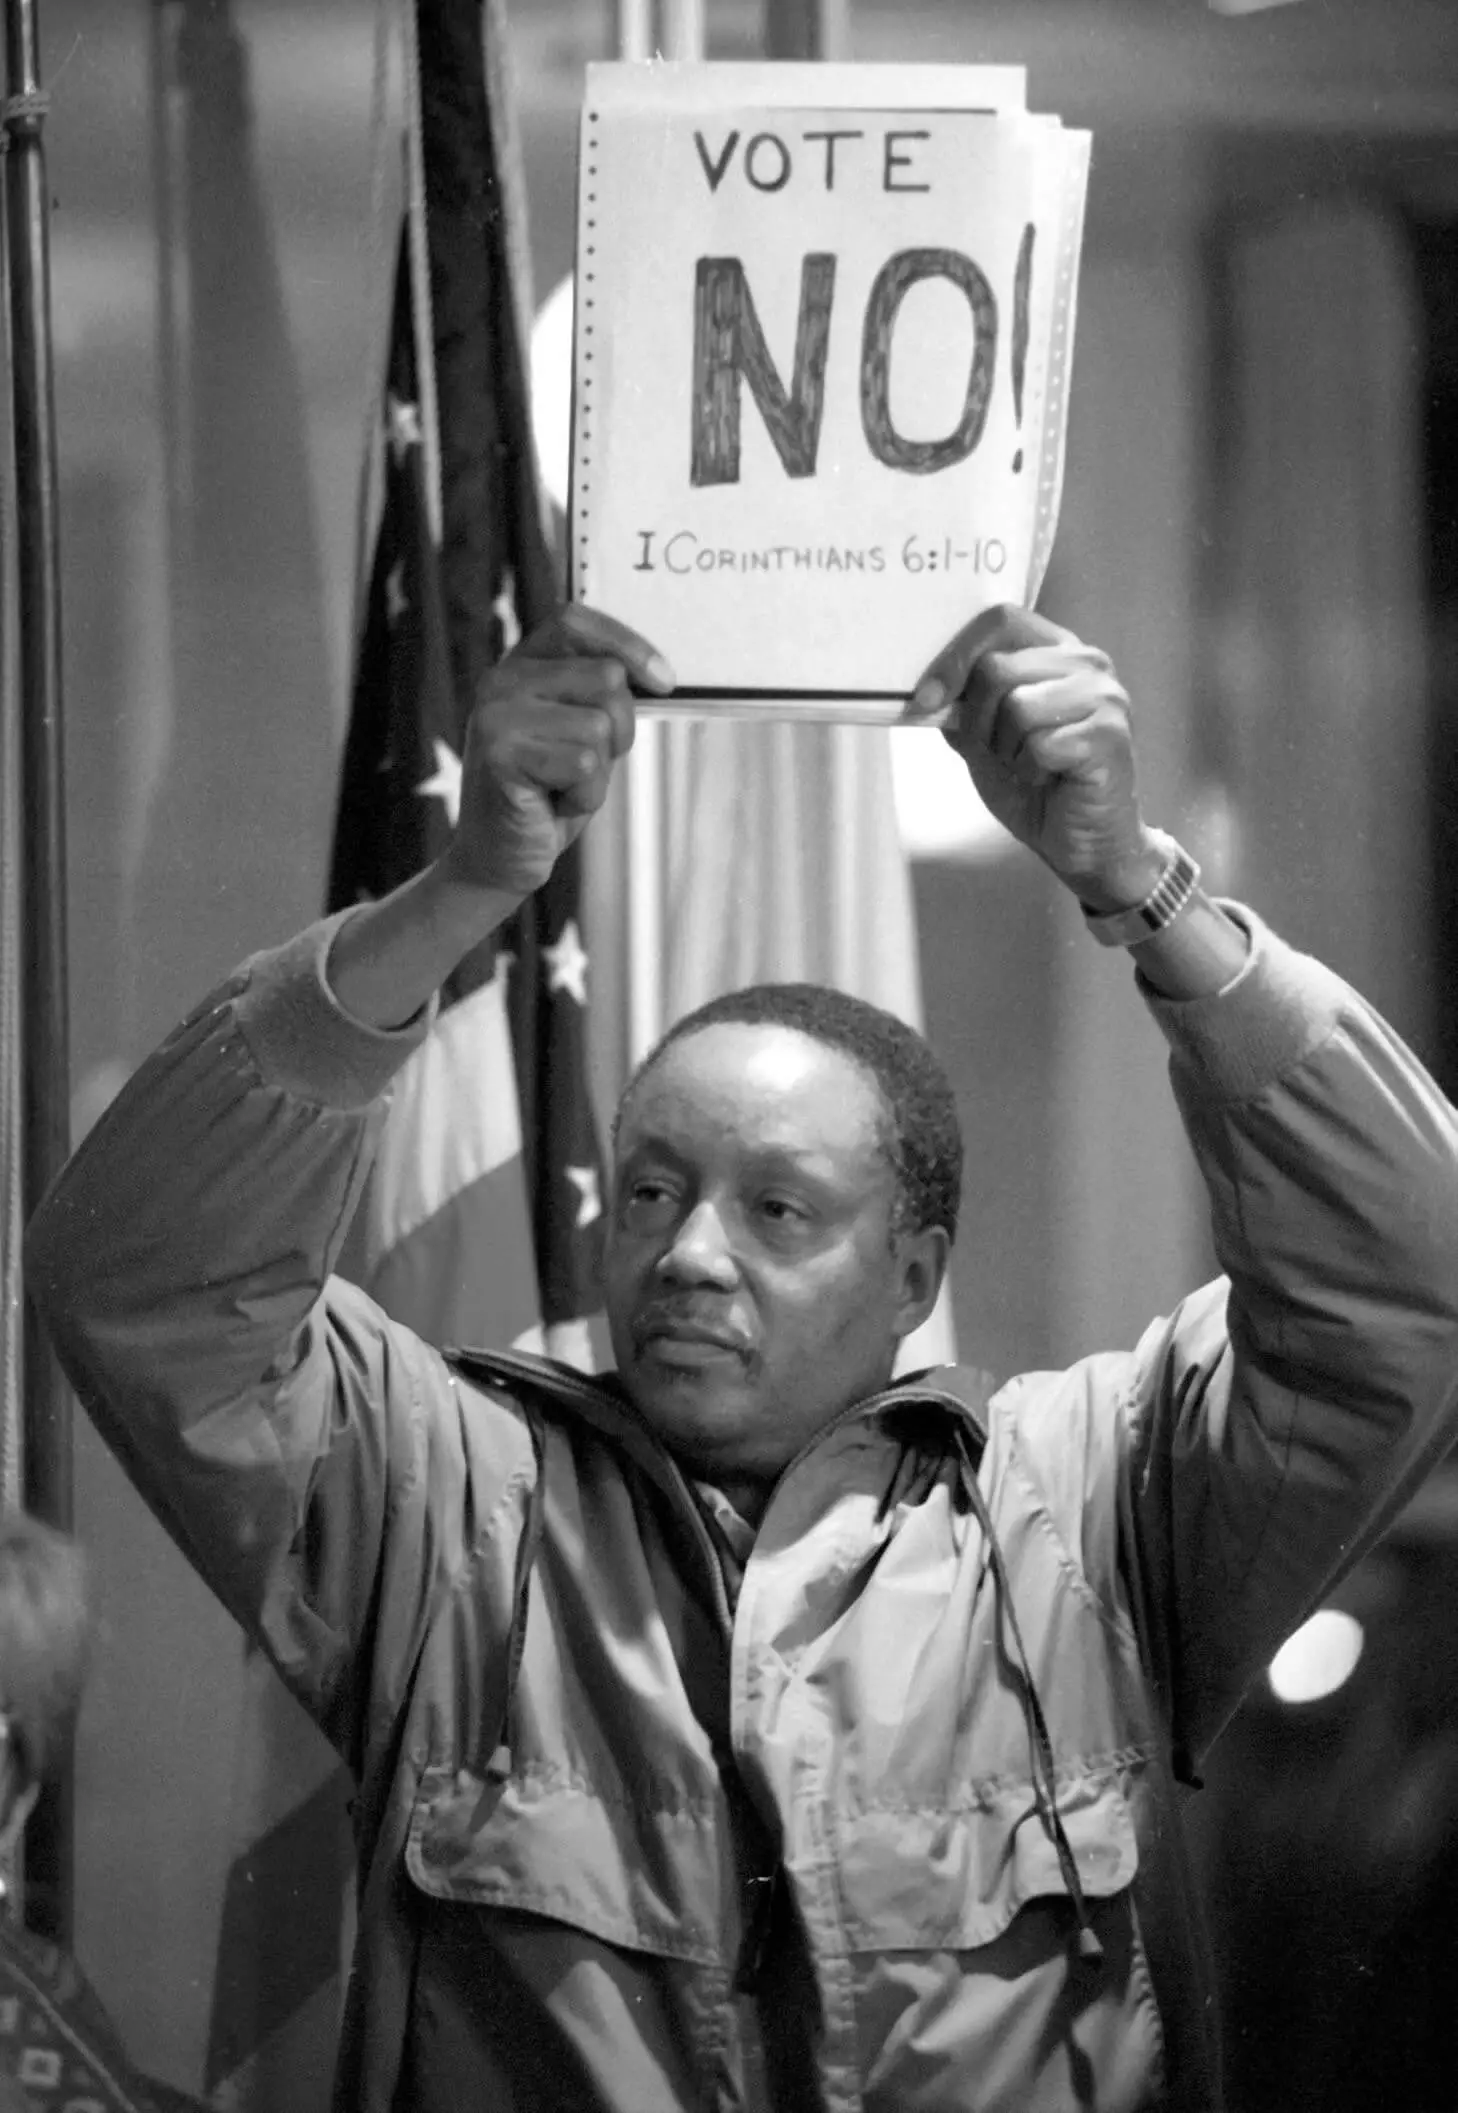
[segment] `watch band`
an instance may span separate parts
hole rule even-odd
[[[1198,864],[1175,839],[1161,832],[1150,831],[1155,844],[1166,854],[1166,864],[1153,888],[1141,903],[1126,910],[1104,915],[1094,913],[1085,908],[1083,914],[1089,932],[1101,945],[1124,947],[1137,946],[1167,929],[1189,907],[1199,887],[1201,874]]]

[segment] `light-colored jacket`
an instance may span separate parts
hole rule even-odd
[[[612,2109],[612,2113],[1053,2113],[1217,2106],[1220,2092],[1208,1979],[1180,1846],[1179,1787],[1258,1669],[1458,1435],[1458,1134],[1453,1111],[1407,1050],[1344,984],[1251,921],[1255,944],[1242,977],[1216,999],[1150,1004],[1173,1045],[1172,1079],[1207,1186],[1223,1277],[1151,1327],[1136,1348],[988,1390],[944,1371],[842,1414],[781,1477],[736,1589],[698,1495],[613,1385],[469,1355],[447,1360],[329,1274],[366,1172],[389,1078],[422,1030],[376,1034],[340,1013],[322,977],[328,925],[242,968],[142,1069],[64,1172],[29,1233],[29,1281],[84,1403],[155,1512],[351,1764],[356,1776],[361,1920],[335,2104],[345,2113]]]

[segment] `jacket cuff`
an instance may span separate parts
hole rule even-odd
[[[349,1110],[366,1106],[385,1091],[405,1059],[424,1041],[437,1014],[436,998],[411,1021],[398,1029],[380,1029],[359,1020],[341,1008],[324,973],[334,936],[348,909],[316,922],[279,947],[252,956],[242,964],[230,986],[237,1024],[265,1083],[320,1106]]]
[[[1197,1076],[1204,1094],[1231,1101],[1252,1098],[1301,1063],[1330,1036],[1352,995],[1345,983],[1323,964],[1285,944],[1250,908],[1224,899],[1219,906],[1250,936],[1250,950],[1238,975],[1217,994],[1184,1000],[1163,997],[1138,975],[1140,991],[1170,1045],[1175,1065]]]

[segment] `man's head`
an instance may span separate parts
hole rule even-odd
[[[0,1750],[0,1842],[8,1843],[19,1829],[69,1730],[80,1699],[89,1629],[84,1560],[75,1541],[24,1513],[17,1511],[0,1516],[0,1723],[5,1744]]]
[[[924,1041],[895,1017],[839,992],[812,985],[760,985],[712,1001],[676,1024],[644,1061],[623,1096],[616,1128],[615,1192],[606,1268],[608,1312],[620,1375],[637,1406],[693,1471],[722,1483],[743,1503],[762,1490],[835,1412],[887,1382],[901,1341],[933,1308],[955,1231],[961,1179],[961,1140],[950,1083]]]

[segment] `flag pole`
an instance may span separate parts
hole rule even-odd
[[[38,0],[5,0],[6,93],[3,110],[13,445],[15,467],[18,664],[16,751],[20,759],[21,1047],[21,1208],[28,1217],[69,1150],[69,1072],[58,489],[48,243],[48,196],[43,135],[47,100],[40,87]],[[24,1491],[27,1507],[61,1529],[72,1521],[72,1439],[70,1397],[44,1333],[29,1315],[25,1335],[22,1392]],[[72,1783],[69,1754],[57,1785],[42,1796],[26,1832],[27,1918],[45,1935],[64,1943],[70,1936],[72,1880]]]
[[[637,1063],[666,1026],[663,972],[667,938],[666,814],[667,746],[672,729],[650,717],[640,722],[637,740],[627,762],[627,896],[626,917],[628,1069]],[[613,0],[613,34],[618,59],[643,61],[658,53],[670,60],[703,60],[707,43],[705,0]],[[765,0],[762,35],[768,58],[834,58],[844,56],[848,37],[848,0]]]
[[[664,944],[664,738],[662,724],[646,717],[640,721],[626,769],[626,846],[627,1070],[632,1071],[664,1029],[662,975]],[[653,57],[660,43],[652,0],[614,0],[615,54],[620,60],[642,62]]]
[[[663,975],[667,936],[666,815],[667,745],[671,734],[662,722],[645,718],[627,765],[627,1052],[629,1069],[640,1060],[666,1026]],[[707,41],[705,0],[627,0],[613,0],[613,29],[618,59],[644,61],[658,51],[669,60],[703,60]],[[847,40],[848,0],[765,0],[763,31],[766,55],[773,58],[826,58],[843,56]]]
[[[662,45],[663,57],[672,60],[702,61],[707,56],[707,26],[704,0],[663,0]]]
[[[849,28],[849,0],[765,0],[764,21],[765,55],[772,59],[813,60],[840,60],[847,55]]]
[[[670,728],[647,716],[639,724],[627,771],[628,843],[627,931],[628,985],[628,1066],[638,1064],[666,1027],[663,974],[667,944],[668,880],[666,868],[667,816],[666,809]],[[660,0],[656,12],[649,0],[616,0],[617,57],[641,62],[656,54],[673,61],[700,61],[706,56],[706,18],[704,0]]]

